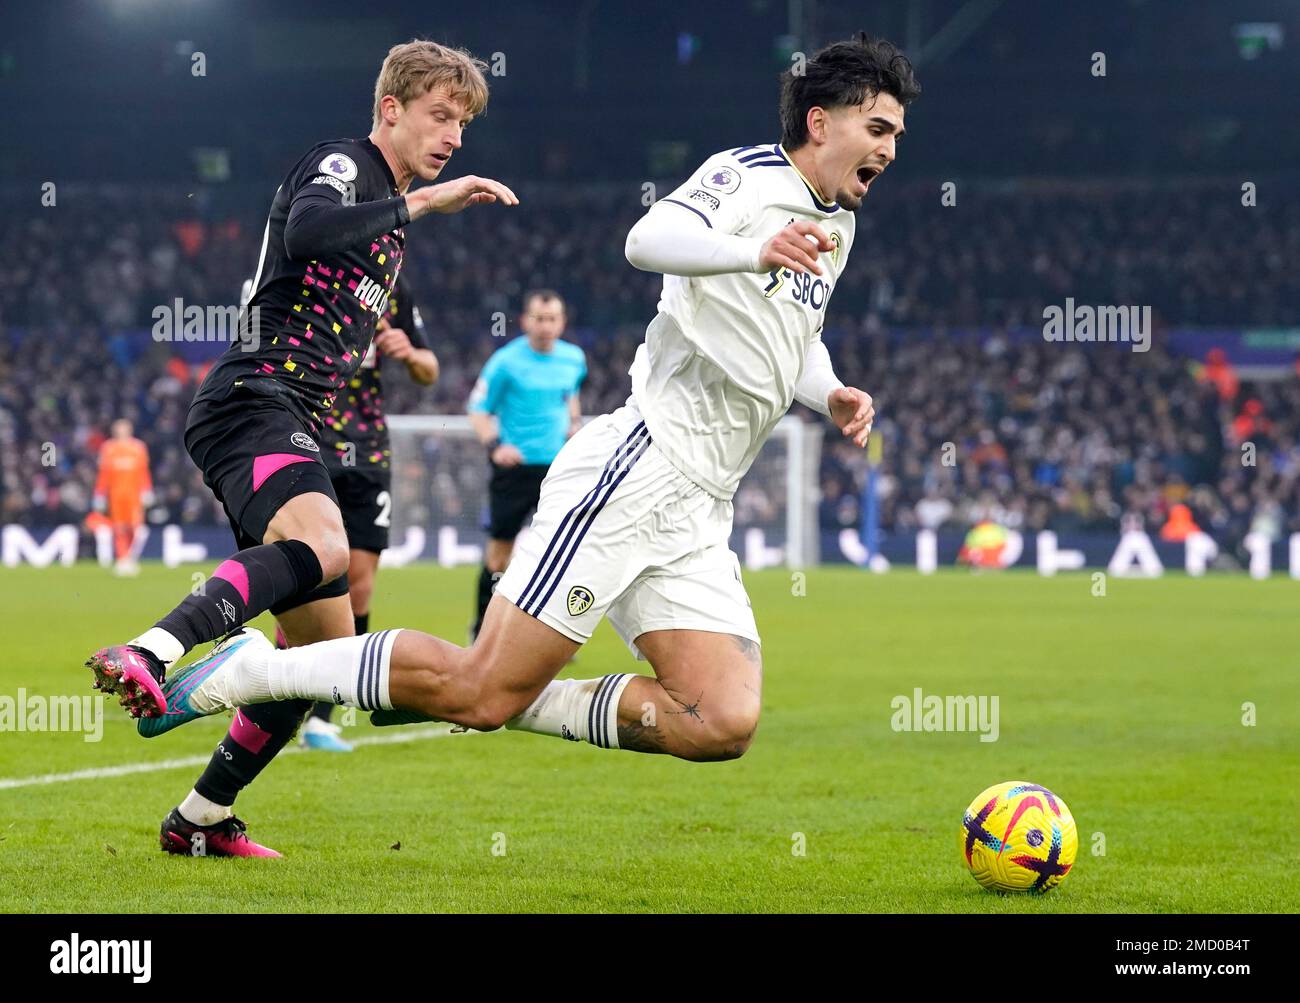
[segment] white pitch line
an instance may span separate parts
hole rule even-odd
[[[206,765],[211,759],[210,755],[195,756],[158,761],[145,762],[18,778],[0,778],[0,791],[26,787],[88,780],[112,778],[136,774],[157,772],[185,767],[191,768]],[[392,734],[358,738],[351,743],[356,747],[400,744],[447,736],[452,733],[450,724],[396,732]],[[295,745],[281,750],[280,756],[307,752],[311,750]]]

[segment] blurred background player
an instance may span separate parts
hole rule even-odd
[[[1007,548],[1009,533],[1006,528],[993,521],[985,521],[973,526],[966,536],[958,555],[958,562],[967,564],[974,570],[1001,569],[1004,565],[1004,554]]]
[[[118,419],[111,425],[111,437],[101,446],[93,504],[96,512],[106,512],[113,536],[115,557],[114,572],[120,575],[138,575],[136,540],[144,519],[144,509],[153,503],[153,488],[149,466],[148,450],[144,442],[134,437],[132,423],[126,419]]]
[[[389,437],[383,409],[380,359],[385,356],[403,364],[413,382],[429,387],[438,379],[439,363],[429,346],[422,318],[411,300],[407,283],[400,276],[394,296],[390,297],[387,317],[379,322],[375,338],[350,382],[346,395],[340,394],[326,419],[322,437],[322,455],[339,502],[350,550],[348,569],[349,596],[356,634],[368,632],[370,604],[380,555],[388,545],[392,505]],[[330,721],[334,704],[318,701],[304,723],[302,738],[307,747],[329,751],[351,752],[351,745],[341,739],[338,726]]]
[[[471,642],[478,634],[496,582],[508,565],[516,537],[538,502],[542,481],[563,444],[581,425],[579,389],[587,374],[585,354],[578,346],[561,340],[566,324],[565,302],[556,291],[539,288],[526,294],[520,325],[524,332],[492,355],[484,367],[471,396],[467,410],[476,435],[487,450],[490,464],[488,535],[477,590],[475,616],[470,629]]]

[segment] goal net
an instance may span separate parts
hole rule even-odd
[[[382,559],[386,567],[416,560],[434,560],[445,566],[480,563],[484,545],[489,467],[483,447],[477,442],[467,415],[389,415],[388,422],[392,447],[391,542]],[[781,565],[798,568],[818,563],[818,474],[823,431],[820,425],[788,416],[783,418],[746,476],[734,500],[734,528],[731,545],[748,568]]]

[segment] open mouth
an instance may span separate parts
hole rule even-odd
[[[869,186],[872,180],[882,172],[881,168],[869,165],[861,167],[857,170],[857,180],[865,187]]]
[[[431,157],[436,166],[440,168],[446,164],[449,159],[449,155],[439,154],[432,154]]]

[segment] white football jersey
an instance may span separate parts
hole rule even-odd
[[[665,275],[658,310],[630,370],[634,398],[656,444],[682,472],[718,498],[729,499],[780,418],[788,411],[811,344],[819,340],[828,300],[845,267],[854,236],[855,216],[836,203],[824,203],[778,144],[733,149],[711,156],[687,182],[654,205],[652,212],[697,216],[682,227],[704,224],[716,231],[767,240],[793,221],[810,221],[825,230],[836,248],[819,256],[823,275],[799,274],[784,268],[765,273],[746,272],[690,277]]]

